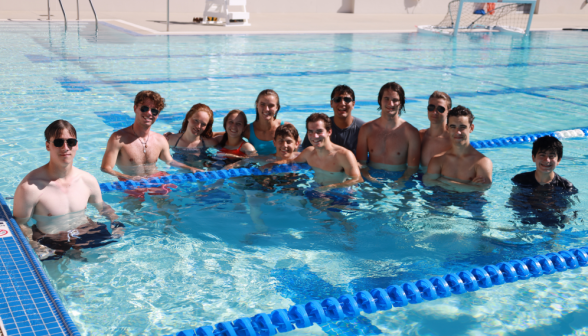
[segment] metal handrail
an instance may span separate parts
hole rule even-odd
[[[95,19],[96,29],[97,32],[98,30],[98,22],[97,15],[92,2],[93,1],[89,0],[90,5],[92,9]]]
[[[98,21],[96,12],[93,5],[92,0],[88,0],[89,2],[95,18],[96,30],[97,32],[98,30]],[[65,25],[65,30],[67,30],[67,18],[61,0],[58,0],[64,17]],[[48,14],[47,15],[49,21],[50,19],[50,1],[48,0],[47,3]],[[76,0],[77,6],[77,19],[79,22],[79,0]]]
[[[66,16],[61,0],[59,0],[59,3],[61,7],[65,22],[65,30],[67,30],[67,20]]]

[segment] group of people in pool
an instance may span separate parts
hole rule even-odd
[[[348,85],[338,85],[332,90],[330,103],[334,113],[332,118],[323,113],[313,113],[306,120],[306,134],[303,141],[294,125],[277,119],[280,108],[279,94],[269,89],[261,92],[256,99],[256,120],[250,123],[242,110],[232,110],[223,119],[224,132],[213,133],[213,111],[205,104],[196,104],[188,111],[178,133],[157,134],[151,128],[165,107],[165,100],[155,91],[141,91],[135,96],[134,107],[135,119],[133,124],[112,134],[108,141],[101,167],[102,171],[123,180],[167,175],[156,168],[157,161],[161,160],[173,166],[197,172],[210,165],[206,149],[217,148],[217,154],[229,168],[255,161],[265,168],[284,163],[308,163],[315,171],[315,181],[321,185],[320,192],[368,181],[378,182],[370,173],[369,168],[405,172],[395,183],[398,188],[421,168],[424,184],[462,192],[487,190],[492,184],[492,161],[470,145],[470,135],[474,130],[474,114],[464,106],[452,107],[452,100],[448,94],[436,90],[429,98],[427,109],[430,127],[420,131],[401,118],[405,103],[405,92],[398,83],[390,82],[382,86],[378,95],[380,117],[367,123],[351,115],[355,105],[355,93]],[[98,182],[93,176],[72,166],[78,147],[77,132],[66,120],[56,120],[45,129],[46,148],[50,155],[49,163],[29,173],[15,191],[13,215],[40,255],[64,254],[66,250],[90,247],[94,238],[111,236],[105,225],[87,219],[84,212],[89,202],[111,221],[112,236],[122,236],[124,227],[112,209],[103,202]],[[517,175],[512,181],[523,187],[551,190],[555,188],[574,189],[571,183],[554,172],[563,155],[563,146],[558,139],[549,136],[538,139],[533,145],[532,158],[536,165],[536,171]],[[141,198],[146,194],[167,194],[173,185],[130,191],[133,196]],[[37,222],[32,228],[27,225],[31,217]]]

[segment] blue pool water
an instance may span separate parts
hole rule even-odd
[[[588,233],[584,219],[587,207],[586,138],[564,140],[564,158],[557,171],[580,189],[566,213],[571,219],[562,230],[523,224],[508,203],[514,174],[533,169],[529,144],[482,150],[494,162],[494,185],[482,198],[435,192],[415,181],[410,188],[400,191],[363,184],[355,188],[348,201],[333,205],[323,200],[311,200],[304,191],[312,187],[312,173],[302,174],[290,183],[295,187],[271,186],[264,179],[240,178],[213,184],[180,184],[169,196],[147,196],[143,202],[116,191],[103,195],[128,227],[124,238],[113,244],[83,252],[83,259],[67,257],[42,263],[79,330],[86,335],[162,334],[239,318],[312,300],[410,281],[535,254],[587,245]],[[169,104],[153,128],[158,132],[177,131],[185,113],[194,103],[203,102],[215,109],[215,131],[222,130],[222,117],[229,109],[240,108],[254,119],[253,103],[259,90],[273,87],[280,95],[282,107],[279,117],[304,130],[304,119],[312,112],[330,113],[329,96],[334,85],[346,83],[355,90],[357,101],[354,115],[368,122],[378,116],[376,100],[379,87],[390,80],[401,83],[407,94],[406,119],[418,128],[425,128],[427,98],[435,89],[450,93],[455,104],[467,105],[476,116],[473,141],[526,133],[588,127],[588,40],[584,32],[535,32],[528,38],[491,34],[465,34],[456,39],[414,34],[377,34],[149,37],[132,35],[103,25],[96,36],[92,24],[71,24],[67,34],[59,23],[0,23],[0,116],[2,120],[0,193],[9,198],[25,174],[48,161],[42,134],[48,124],[58,118],[68,119],[77,129],[80,143],[75,165],[94,174],[101,183],[115,180],[98,169],[109,134],[132,123],[132,101],[138,90],[149,89],[160,92]],[[546,334],[578,335],[588,333],[588,271],[584,268],[468,294],[295,331],[291,335],[395,334],[419,335]],[[88,215],[100,219],[92,208]],[[379,171],[375,176],[393,178]],[[344,211],[326,210],[337,206]]]

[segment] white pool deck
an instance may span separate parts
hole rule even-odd
[[[202,13],[170,13],[170,25],[169,32],[166,31],[166,12],[146,12],[136,13],[114,12],[99,13],[98,20],[106,22],[142,35],[204,35],[227,34],[263,34],[372,33],[416,32],[416,25],[431,25],[440,22],[446,14],[403,14],[399,15],[383,14],[311,13],[270,14],[266,13],[251,13],[251,26],[208,26],[191,22],[194,17],[201,17]],[[539,14],[534,17],[531,30],[560,30],[564,28],[588,28],[588,16],[581,14]],[[40,21],[47,21],[47,11],[0,11],[0,20],[4,21],[8,20],[17,21],[23,20]],[[54,6],[51,12],[51,21],[63,22],[63,16],[59,8]],[[91,12],[80,12],[80,20],[93,22],[94,18]],[[76,21],[76,13],[68,12],[68,22]]]

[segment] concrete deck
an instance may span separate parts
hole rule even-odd
[[[192,18],[196,16],[201,16],[201,13],[170,13],[170,31],[166,33],[166,13],[159,12],[125,13],[106,12],[98,14],[99,21],[103,21],[136,33],[146,35],[203,35],[226,34],[290,34],[313,33],[377,33],[400,32],[415,32],[417,25],[428,25],[435,24],[441,21],[445,14],[415,14],[411,15],[369,14],[357,14],[335,13],[329,14],[307,13],[276,14],[258,13],[251,13],[251,26],[211,26],[193,23]],[[531,30],[560,30],[564,28],[588,28],[586,15],[554,14],[539,14],[534,16]],[[47,17],[47,11],[30,11],[10,12],[0,11],[0,19],[7,20],[38,20],[45,21]],[[53,8],[51,21],[63,21],[63,15],[58,8]],[[80,12],[80,19],[85,21],[94,19],[92,12]],[[75,21],[77,15],[73,12],[67,12],[68,21]]]

